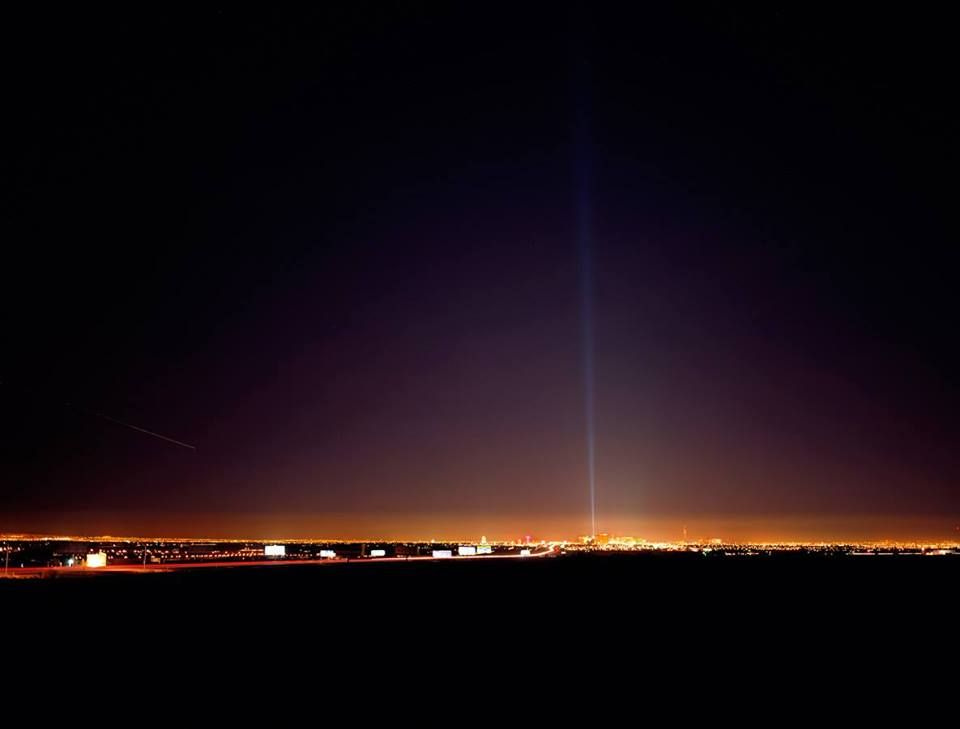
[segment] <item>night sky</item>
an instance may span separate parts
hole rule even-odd
[[[955,44],[947,19],[901,8],[840,15],[799,4],[788,9],[715,6],[644,10],[547,4],[326,3],[303,13],[129,7],[120,12],[87,6],[7,16],[4,33],[4,147],[3,342],[0,363],[0,530],[193,536],[573,537],[591,532],[586,447],[584,306],[590,309],[599,530],[651,538],[749,538],[956,537],[960,514],[957,408],[960,403],[957,284]],[[197,446],[196,452],[116,425],[92,410]]]

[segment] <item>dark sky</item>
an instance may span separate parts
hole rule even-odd
[[[590,204],[598,503],[601,529],[656,538],[691,536],[951,536],[960,522],[957,313],[955,47],[946,18],[902,9],[838,15],[809,7],[751,10],[730,5],[625,11],[612,5],[568,10],[550,4],[327,3],[308,12],[78,8],[8,16],[4,33],[5,199],[0,378],[0,530],[256,535],[573,536],[590,531],[585,439],[579,203]],[[81,409],[95,410],[198,446],[196,453],[115,425]]]

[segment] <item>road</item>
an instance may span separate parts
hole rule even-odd
[[[310,559],[309,560],[281,558],[267,560],[241,561],[176,562],[144,565],[139,564],[108,565],[103,567],[89,568],[83,565],[68,567],[10,567],[6,573],[0,568],[0,579],[5,576],[12,578],[51,577],[62,575],[86,575],[120,573],[132,574],[159,573],[193,569],[307,565],[354,564],[363,564],[422,561],[449,561],[540,558],[553,554],[552,548],[525,555],[517,554],[497,554],[447,557],[417,556]]]

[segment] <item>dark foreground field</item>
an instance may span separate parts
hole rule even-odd
[[[465,661],[470,670],[517,669],[583,670],[622,661],[637,670],[665,667],[708,674],[746,659],[757,671],[772,661],[814,661],[816,670],[865,670],[873,660],[891,667],[905,655],[917,660],[955,660],[955,620],[960,557],[799,555],[730,557],[667,553],[570,555],[544,559],[262,567],[191,570],[162,574],[111,574],[0,581],[0,613],[9,639],[27,649],[43,647],[53,656],[84,655],[94,645],[100,658],[239,660],[289,660],[290,654],[324,663],[350,661],[380,672],[402,660],[457,672]]]
[[[385,622],[401,617],[432,615],[438,624],[483,620],[500,615],[587,615],[680,614],[721,615],[731,610],[764,612],[808,609],[821,612],[846,606],[888,611],[921,607],[934,610],[953,604],[960,570],[960,556],[927,557],[916,555],[864,556],[778,554],[763,556],[728,556],[691,553],[600,553],[517,560],[443,560],[422,562],[356,563],[180,570],[171,573],[135,574],[79,573],[36,579],[0,580],[0,597],[4,610],[55,605],[68,614],[98,610],[124,614],[130,612],[170,619],[198,614],[213,617],[244,613],[261,620],[290,618],[306,609],[327,624],[349,624],[356,616],[379,616]]]
[[[168,573],[137,574],[84,572],[34,579],[0,580],[0,596],[5,607],[55,602],[65,608],[86,606],[159,612],[189,603],[212,609],[262,608],[282,614],[303,605],[322,607],[325,619],[335,622],[348,621],[354,613],[381,614],[385,619],[412,611],[436,611],[440,623],[444,618],[515,610],[618,613],[640,611],[721,611],[734,608],[769,608],[824,607],[824,601],[842,601],[887,607],[928,605],[931,609],[953,600],[960,571],[960,556],[883,555],[869,556],[775,554],[763,556],[729,556],[692,553],[598,553],[518,560],[439,560],[435,561],[262,566],[222,569],[183,569]]]
[[[380,716],[373,724],[437,723],[443,726],[470,725],[473,719],[542,722],[545,712],[565,723],[585,706],[631,717],[699,716],[705,721],[740,721],[752,713],[766,726],[790,726],[802,715],[811,726],[839,716],[859,725],[866,714],[896,718],[891,701],[907,706],[894,725],[927,725],[917,712],[952,699],[957,652],[956,607],[960,559],[952,557],[846,557],[838,556],[706,557],[695,554],[572,555],[549,559],[231,568],[140,575],[104,574],[0,582],[7,699],[43,712],[63,684],[91,694],[85,710],[101,712],[106,697],[134,700],[140,720],[167,711],[177,726],[202,714],[219,725],[237,723],[257,706],[269,712],[271,727],[285,711],[291,723],[304,715]]]

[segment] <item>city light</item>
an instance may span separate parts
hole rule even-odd
[[[780,555],[807,555],[813,557],[876,557],[880,559],[911,559],[921,556],[950,560],[960,556],[960,543],[954,540],[834,542],[739,542],[710,537],[673,542],[652,542],[636,536],[607,535],[600,544],[594,539],[546,541],[527,546],[524,539],[475,545],[446,541],[392,541],[380,539],[357,541],[288,541],[283,544],[255,540],[179,539],[97,537],[49,537],[0,535],[6,543],[0,575],[11,578],[45,576],[83,564],[92,574],[109,565],[109,571],[168,572],[179,569],[226,568],[249,566],[320,565],[327,563],[374,563],[380,560],[407,561],[481,557],[475,561],[521,559],[567,559],[566,555],[615,553],[643,555],[668,554],[688,555],[683,559],[734,560],[776,559]],[[369,549],[370,541],[386,546]]]

